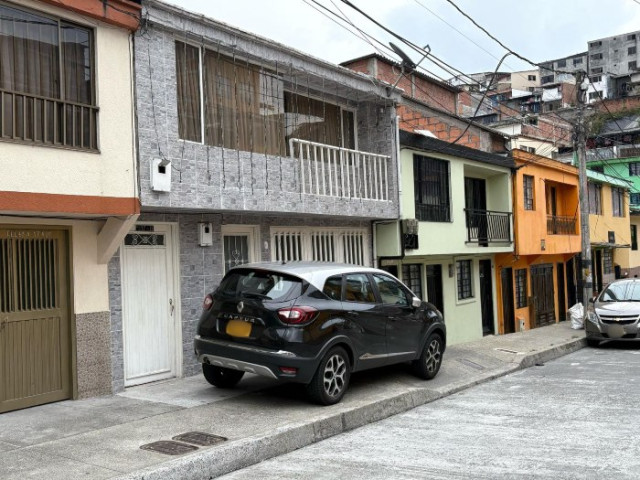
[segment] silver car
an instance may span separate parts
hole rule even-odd
[[[587,344],[594,347],[599,345],[601,341],[610,340],[633,340],[640,339],[639,321],[640,317],[640,279],[620,279],[611,283],[596,297],[589,304],[585,325]]]

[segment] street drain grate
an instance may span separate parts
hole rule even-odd
[[[459,362],[463,364],[478,370],[483,370],[486,368],[481,365],[469,360],[465,359],[458,359]]]
[[[184,442],[200,446],[210,446],[215,445],[219,443],[225,442],[227,438],[221,436],[200,432],[193,431],[195,432],[189,432],[175,436],[173,440]]]
[[[198,449],[198,447],[193,445],[189,445],[173,441],[159,441],[151,443],[140,446],[140,449],[157,452],[169,455],[180,455],[191,452]]]

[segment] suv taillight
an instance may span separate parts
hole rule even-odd
[[[315,308],[308,306],[297,306],[295,307],[278,309],[277,313],[280,320],[287,324],[301,324],[311,320],[314,316],[317,311]]]
[[[203,304],[203,309],[205,310],[209,310],[213,304],[213,299],[211,295],[209,293],[205,298]]]

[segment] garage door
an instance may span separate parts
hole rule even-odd
[[[66,399],[72,397],[71,366],[70,318],[68,300],[68,285],[67,232],[63,230],[47,230],[32,228],[19,227],[15,228],[0,228],[0,413],[7,411]]]

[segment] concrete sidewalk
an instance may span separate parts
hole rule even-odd
[[[486,337],[479,341],[448,347],[440,373],[433,381],[416,379],[405,365],[354,374],[348,392],[340,404],[328,408],[309,404],[300,385],[277,385],[258,377],[245,377],[236,390],[220,390],[212,387],[200,376],[130,388],[123,394],[86,400],[61,402],[0,415],[0,476],[3,480],[31,478],[64,479],[209,479],[410,409],[485,381],[562,356],[585,346],[584,331],[570,329],[568,322],[514,334]],[[171,440],[174,436],[195,431],[227,437],[228,441],[209,447],[203,447],[178,457],[141,449],[141,445],[162,440]]]

